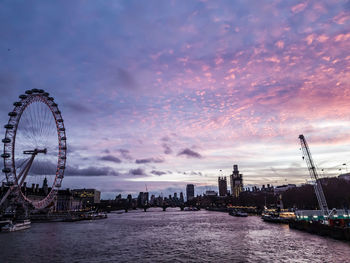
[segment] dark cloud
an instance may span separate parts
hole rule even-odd
[[[78,152],[86,151],[88,148],[86,146],[82,146],[78,145],[80,146],[69,144],[68,142],[67,149],[67,153],[69,154],[73,154],[73,152],[76,156]],[[69,140],[69,137],[68,138]]]
[[[176,155],[179,155],[177,156],[184,155],[189,158],[202,158],[202,156],[198,153],[188,148],[185,149],[181,151]]]
[[[140,168],[136,168],[138,169],[133,169],[129,170],[129,174],[134,175],[146,175],[144,170]]]
[[[35,160],[31,166],[29,173],[29,174],[34,175],[53,175],[56,173],[57,167],[57,163],[54,163],[48,160],[43,161],[39,160]],[[18,164],[22,164],[23,160],[17,160],[16,163]]]
[[[127,71],[125,69],[119,68],[117,70],[117,78],[119,82],[122,87],[122,88],[129,89],[135,89],[137,88],[137,84],[135,80],[131,74]]]
[[[109,149],[106,149],[101,152],[104,153],[109,154],[110,153]]]
[[[131,155],[130,156],[130,151],[126,149],[118,149],[118,150],[120,153],[122,157],[123,158],[129,160],[133,159]]]
[[[169,145],[167,143],[163,143],[162,146],[165,154],[171,154],[173,152]]]
[[[87,114],[93,112],[92,110],[85,105],[77,102],[66,102],[65,101],[64,106],[68,108],[74,112],[79,113],[85,113]]]
[[[169,142],[170,140],[171,139],[167,136],[165,136],[160,139],[165,142]]]
[[[154,170],[153,170],[149,173],[160,176],[166,174],[166,172]]]
[[[66,170],[65,173],[67,176],[116,176],[121,175],[110,167],[93,167],[91,166],[86,168],[82,168],[69,166]]]
[[[113,198],[116,194],[114,193],[118,193],[126,191],[124,190],[126,189],[117,188],[113,188],[115,189],[110,189],[110,190],[113,194]]]
[[[100,160],[112,162],[117,163],[121,163],[121,160],[118,158],[112,155],[106,155],[102,157],[101,156]]]
[[[150,163],[160,163],[164,162],[164,160],[160,158],[147,158],[145,159],[136,159],[135,163],[139,164]]]
[[[11,108],[11,104],[8,104],[7,98],[11,97],[14,93],[15,91],[13,87],[14,87],[15,81],[15,76],[8,72],[7,73],[3,72],[1,72],[0,75],[0,89],[2,93],[2,98],[6,98],[4,101],[4,103],[1,103],[0,108],[2,110],[8,110]]]

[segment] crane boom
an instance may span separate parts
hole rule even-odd
[[[304,135],[299,135],[299,137],[303,153],[303,157],[306,161],[311,178],[314,182],[314,188],[317,198],[320,210],[322,210],[323,214],[327,217],[329,215],[329,211],[328,207],[322,187],[321,183],[318,176],[317,171],[315,166],[307,143],[305,139]]]

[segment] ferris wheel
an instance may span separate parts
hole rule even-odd
[[[50,205],[55,197],[63,179],[66,162],[66,133],[62,116],[57,104],[54,102],[54,98],[42,89],[32,89],[19,96],[20,101],[14,102],[14,108],[9,114],[9,121],[4,127],[6,130],[4,139],[2,141],[4,145],[2,157],[4,161],[4,167],[2,171],[5,173],[7,184],[10,188],[0,202],[0,206],[3,203],[11,192],[15,192],[21,200],[25,200],[31,204],[37,209],[41,209]],[[39,188],[40,183],[44,185]]]

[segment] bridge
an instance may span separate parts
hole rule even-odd
[[[185,209],[185,207],[190,207],[183,204],[183,205],[177,206],[166,205],[160,206],[153,206],[147,205],[139,207],[132,207],[132,208],[127,206],[122,209],[123,210],[126,212],[127,212],[131,209],[135,209],[140,208],[138,209],[143,209],[144,212],[147,212],[148,209],[153,208],[161,208],[164,213],[167,209],[168,208],[179,208],[181,212],[182,211],[186,210]]]

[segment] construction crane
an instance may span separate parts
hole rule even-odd
[[[328,217],[330,214],[326,200],[324,194],[321,183],[318,176],[317,171],[315,166],[307,143],[304,136],[303,135],[299,135],[301,146],[303,153],[303,159],[305,159],[307,164],[308,168],[312,181],[314,181],[314,188],[317,198],[320,209],[322,212],[324,216]]]

